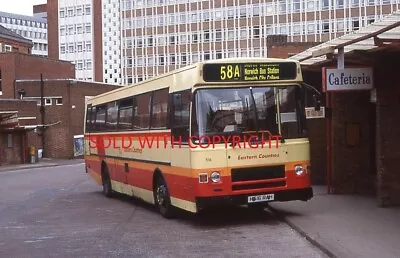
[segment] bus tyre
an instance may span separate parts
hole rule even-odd
[[[171,205],[171,201],[169,193],[166,182],[162,176],[157,176],[156,181],[154,192],[154,196],[155,204],[159,211],[162,216],[168,219],[173,218],[175,214],[174,209],[175,208]]]
[[[113,192],[110,177],[108,172],[107,167],[105,167],[103,172],[102,175],[103,193],[105,196],[109,198],[113,196],[112,195]]]

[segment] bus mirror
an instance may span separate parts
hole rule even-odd
[[[320,111],[321,105],[319,97],[317,95],[313,95],[314,103],[315,112],[316,111]]]

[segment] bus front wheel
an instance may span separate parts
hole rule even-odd
[[[155,204],[159,211],[162,216],[169,219],[174,217],[174,208],[171,204],[171,201],[169,193],[166,182],[162,176],[157,176],[156,181],[154,192],[154,196]]]

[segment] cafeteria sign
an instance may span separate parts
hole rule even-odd
[[[365,90],[369,90],[373,89],[373,73],[372,68],[354,68],[336,69],[324,68],[323,71],[323,91],[344,91]]]

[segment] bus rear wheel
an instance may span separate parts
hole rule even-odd
[[[154,192],[154,198],[155,204],[158,209],[158,210],[162,216],[169,219],[174,217],[175,213],[174,207],[172,206],[170,197],[166,182],[162,176],[157,176]]]

